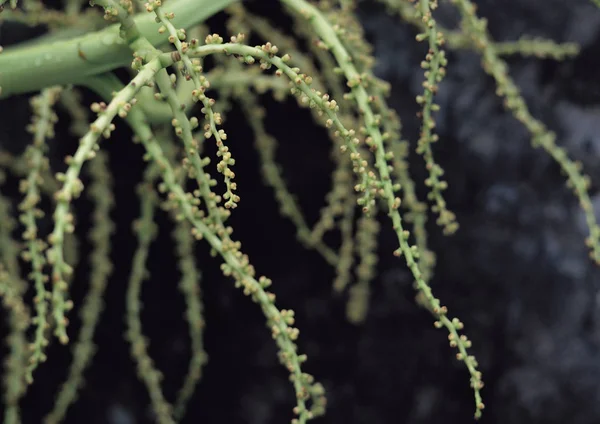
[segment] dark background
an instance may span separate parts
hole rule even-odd
[[[534,150],[523,127],[503,109],[492,80],[482,72],[476,53],[451,52],[447,75],[436,100],[443,107],[437,118],[441,140],[435,147],[436,156],[447,172],[449,207],[457,213],[461,228],[455,236],[445,238],[434,224],[429,229],[431,246],[439,259],[432,287],[453,314],[462,319],[485,378],[483,423],[555,423],[590,424],[600,422],[600,322],[598,269],[589,261],[583,239],[587,234],[584,218],[557,165],[542,151]],[[411,276],[402,262],[391,255],[397,244],[386,215],[381,217],[380,261],[367,321],[358,327],[345,321],[345,299],[331,295],[333,272],[319,256],[297,245],[292,224],[279,216],[271,190],[261,183],[250,131],[237,107],[227,115],[226,127],[234,157],[242,202],[230,221],[256,269],[272,278],[279,308],[294,308],[301,333],[299,347],[310,359],[304,368],[325,385],[329,404],[327,415],[315,423],[471,423],[474,407],[468,374],[449,347],[445,331],[434,329],[430,314],[415,305]],[[572,157],[581,161],[594,182],[590,194],[600,210],[597,193],[600,180],[600,77],[600,11],[587,0],[479,0],[479,13],[489,19],[490,32],[498,40],[514,40],[525,34],[581,43],[580,57],[562,62],[514,57],[509,60],[511,71],[533,114],[555,130]],[[277,424],[291,420],[294,395],[259,308],[222,276],[203,243],[198,248],[206,320],[205,347],[210,357],[184,423]],[[124,294],[135,244],[130,225],[139,212],[133,193],[142,171],[141,148],[129,142],[128,128],[120,123],[115,137],[103,144],[109,150],[115,181],[117,231],[113,238],[114,273],[108,287],[106,306],[96,338],[99,349],[78,402],[69,410],[67,423],[153,423],[146,388],[138,381],[124,336]],[[176,286],[178,279],[169,236],[171,228],[165,215],[159,215],[161,232],[149,258],[152,278],[144,284],[142,319],[153,359],[165,375],[164,393],[172,401],[186,371],[189,349],[183,299]],[[291,191],[296,192],[310,222],[316,220],[330,181],[329,143],[322,129],[312,124],[309,113],[290,101],[282,106],[264,97],[270,116],[268,130],[280,138],[279,158]],[[360,15],[377,58],[377,74],[394,85],[389,103],[401,114],[405,136],[414,141],[419,130],[414,99],[421,89],[423,45],[414,41],[415,31],[371,2],[363,2]],[[69,349],[53,345],[23,405],[23,423],[38,423],[50,407],[70,359]],[[26,95],[0,102],[0,144],[16,153],[28,140],[23,129],[29,118]],[[63,114],[53,152],[56,157],[72,152],[77,142],[67,136]],[[276,1],[254,1],[249,6],[285,25]],[[36,34],[5,26],[0,29],[0,40],[4,45]],[[73,298],[79,303],[85,292],[87,267],[84,260],[75,280]],[[452,27],[456,14],[446,4],[439,12],[439,20]],[[424,180],[422,159],[413,154],[412,165],[415,180]],[[79,201],[80,229],[86,227],[89,204]],[[74,312],[71,332],[79,326]],[[222,16],[211,22],[219,29]]]

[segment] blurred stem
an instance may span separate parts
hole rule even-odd
[[[128,65],[131,60],[131,52],[129,47],[119,35],[119,24],[114,24],[102,30],[69,39],[40,44],[30,45],[25,47],[17,45],[6,48],[0,57],[0,98],[22,93],[33,92],[52,85],[65,85],[83,81],[91,76]],[[175,13],[174,25],[179,28],[189,28],[202,22],[238,0],[173,0],[169,5],[169,10]],[[144,12],[135,16],[134,20],[142,35],[148,39],[153,45],[158,46],[167,42],[167,35],[157,33],[158,28],[153,15]]]

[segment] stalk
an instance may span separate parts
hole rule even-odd
[[[38,91],[49,86],[75,84],[95,75],[129,65],[132,58],[130,48],[119,35],[120,24],[114,24],[104,29],[66,40],[61,40],[48,43],[23,46],[16,45],[6,48],[0,56],[0,99],[19,94]],[[169,5],[169,11],[174,12],[176,17],[172,22],[177,28],[189,28],[199,24],[238,0],[173,0]],[[153,14],[143,12],[136,15],[134,20],[142,36],[149,40],[155,47],[167,43],[168,34],[159,34]]]

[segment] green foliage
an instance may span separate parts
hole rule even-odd
[[[418,199],[408,168],[409,142],[401,138],[401,122],[385,101],[390,85],[373,74],[374,60],[356,16],[354,1],[279,0],[295,22],[291,35],[283,33],[233,0],[182,0],[142,2],[101,0],[82,11],[78,0],[66,0],[62,11],[51,11],[35,0],[26,0],[19,9],[13,0],[0,19],[47,25],[49,33],[31,42],[7,48],[0,56],[0,97],[42,90],[32,98],[31,144],[20,159],[1,153],[2,171],[22,177],[19,216],[23,231],[18,241],[15,237],[16,224],[7,194],[0,197],[0,291],[11,328],[5,378],[5,423],[20,423],[18,403],[45,357],[52,333],[62,344],[70,343],[68,316],[73,306],[69,292],[77,260],[73,202],[86,192],[95,206],[89,236],[91,244],[89,291],[80,309],[82,326],[74,344],[72,367],[46,423],[60,423],[76,397],[95,350],[93,340],[112,266],[109,259],[111,237],[112,181],[102,139],[109,139],[120,117],[129,125],[146,152],[147,169],[139,189],[141,213],[134,226],[138,241],[127,292],[127,337],[140,379],[146,384],[158,423],[173,423],[181,419],[208,357],[204,351],[200,274],[193,255],[194,242],[208,243],[220,264],[222,272],[260,306],[296,393],[293,423],[304,423],[325,413],[324,389],[302,366],[308,357],[298,352],[294,311],[277,307],[270,279],[257,273],[226,221],[241,200],[237,193],[236,162],[222,125],[230,101],[239,103],[254,133],[264,182],[272,188],[282,214],[296,225],[298,241],[319,253],[336,271],[334,290],[349,293],[347,319],[358,324],[366,317],[371,281],[376,275],[378,233],[393,230],[399,246],[392,254],[403,258],[414,279],[418,302],[433,315],[435,326],[447,330],[449,342],[469,373],[475,400],[475,417],[481,417],[483,381],[461,321],[453,316],[428,286],[435,268],[435,255],[428,247],[426,225],[428,204]],[[434,156],[439,136],[435,133],[436,94],[447,68],[445,49],[472,49],[481,55],[483,69],[493,77],[505,107],[530,131],[532,143],[550,155],[563,170],[586,215],[590,234],[587,241],[593,261],[600,262],[600,233],[588,194],[589,180],[556,142],[556,135],[530,113],[502,56],[520,54],[559,59],[577,54],[578,46],[525,38],[511,43],[494,43],[471,0],[450,0],[462,18],[460,30],[445,29],[435,21],[436,0],[380,0],[390,11],[418,28],[417,41],[428,45],[421,66],[424,71],[423,93],[415,99],[420,106],[421,131],[416,150],[425,161],[429,202],[445,234],[453,234],[459,227],[442,194],[448,185]],[[140,318],[140,293],[147,274],[146,259],[157,231],[154,213],[159,206],[168,211],[176,225],[172,236],[182,277],[179,286],[186,300],[192,352],[188,375],[173,404],[162,394],[160,372],[154,367]],[[256,97],[268,91],[279,101],[290,95],[311,111],[315,120],[328,129],[335,166],[331,188],[318,222],[310,226],[274,158],[278,142],[264,127],[265,112]],[[66,170],[50,172],[47,156],[58,104],[71,115],[73,132],[80,140],[76,151],[65,158]],[[227,7],[229,38],[207,33],[201,22]],[[37,224],[44,213],[40,208],[42,197],[52,202],[54,226],[49,234],[40,234]],[[100,98],[89,107],[95,118],[90,122],[73,85],[89,88]],[[329,231],[339,231],[341,245],[331,248],[323,237]],[[123,85],[112,71],[129,65],[131,79]],[[202,153],[211,139],[217,145],[216,159]],[[249,34],[265,40],[257,47],[244,44]],[[90,188],[85,188],[80,175],[89,170]],[[378,223],[379,212],[388,216],[392,226]],[[204,58],[214,56],[212,68],[205,72]],[[23,301],[28,293],[34,293],[32,306]],[[309,40],[305,52],[295,40]],[[27,263],[27,270],[20,270],[19,256]],[[212,160],[219,177],[210,172]],[[218,91],[218,103],[210,94]]]

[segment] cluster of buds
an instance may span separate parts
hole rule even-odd
[[[126,118],[132,107],[132,105],[136,103],[136,99],[135,98],[130,102],[122,102],[119,106],[118,112],[118,116],[122,118]]]
[[[152,13],[150,12],[154,12],[154,10],[162,6],[162,1],[160,0],[154,0],[151,2],[146,2],[144,5],[145,8],[147,12]]]
[[[274,57],[278,52],[279,51],[278,47],[269,42],[267,42],[261,46],[260,47],[263,52],[267,53],[270,57]]]
[[[216,102],[212,99],[206,96],[205,93],[208,88],[210,88],[210,83],[206,77],[201,74],[198,78],[199,83],[200,83],[198,87],[192,90],[192,98],[195,103],[199,101],[203,103],[207,102],[210,108]],[[192,63],[195,69],[203,70],[196,58]]]
[[[216,34],[209,34],[205,39],[205,44],[209,45],[214,44],[223,44],[224,39],[218,34],[214,33]]]
[[[104,19],[110,22],[116,21],[119,14],[119,12],[117,8],[111,5],[104,7]]]
[[[246,37],[245,34],[241,33],[236,34],[238,35],[234,35],[230,37],[230,42],[233,43],[243,43]]]
[[[168,41],[173,44],[178,40],[181,41],[185,41],[187,37],[187,34],[184,28],[179,28],[181,29],[176,30],[174,36],[173,34],[168,37]],[[160,27],[159,28],[159,33],[163,33],[166,31],[166,27],[164,25]]]
[[[131,64],[131,68],[134,70],[139,71],[141,70],[144,64],[144,60],[143,57],[136,52],[133,52],[134,59],[133,60]]]

